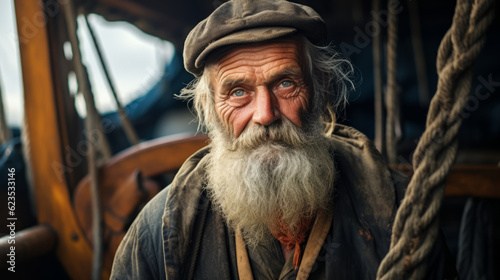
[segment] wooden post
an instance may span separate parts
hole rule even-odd
[[[92,252],[76,220],[64,174],[71,168],[65,164],[58,117],[62,114],[58,110],[57,102],[61,97],[55,94],[53,67],[51,63],[47,26],[47,21],[56,16],[61,16],[62,7],[52,7],[46,10],[41,0],[31,1],[14,1],[19,40],[24,90],[25,132],[28,140],[26,154],[29,162],[37,214],[39,223],[49,224],[57,234],[58,240],[56,250],[57,256],[72,279],[90,279]],[[56,1],[56,6],[66,1]]]

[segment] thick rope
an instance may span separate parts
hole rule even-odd
[[[88,143],[87,152],[88,172],[90,177],[91,187],[93,242],[93,258],[92,271],[91,275],[93,280],[101,279],[102,266],[103,262],[103,221],[98,182],[98,167],[99,163],[109,158],[111,153],[109,146],[99,124],[100,117],[95,106],[95,102],[90,87],[89,77],[85,67],[82,62],[77,33],[77,25],[76,12],[72,1],[68,1],[63,7],[68,31],[68,35],[73,51],[73,58],[79,91],[83,94],[85,100],[87,113],[85,120],[85,127]],[[94,143],[91,140],[94,134],[98,136]]]
[[[397,18],[396,9],[397,5],[396,0],[388,0],[388,7],[389,11],[388,18],[388,33],[387,56],[387,80],[386,103],[387,118],[386,119],[386,150],[388,163],[395,164],[397,159],[397,128],[399,125],[399,100],[398,87],[396,79],[397,49]]]
[[[437,69],[439,78],[437,91],[431,102],[425,131],[417,146],[413,159],[414,173],[395,219],[393,230],[390,250],[380,265],[377,275],[377,279],[422,279],[426,272],[425,260],[429,254],[435,242],[438,232],[438,221],[437,217],[444,192],[444,181],[455,160],[458,143],[457,134],[462,121],[460,115],[467,101],[472,79],[472,66],[485,41],[485,34],[494,17],[493,0],[458,0],[452,25],[444,37],[438,50]]]
[[[381,26],[377,20],[373,20],[374,25],[376,29],[372,47],[373,55],[374,86],[374,105],[375,119],[375,132],[374,143],[377,149],[384,155],[385,144],[384,146],[383,127],[383,97],[382,90],[381,57]],[[374,11],[373,15],[379,14],[380,6],[380,0],[372,0],[372,7]]]
[[[87,14],[84,17],[86,25],[91,36],[93,44],[98,55],[99,61],[113,96],[122,125],[125,133],[129,141],[133,145],[139,144],[139,139],[136,132],[127,115],[120,101],[119,100],[117,92],[113,82],[110,76],[108,68],[103,57],[100,45],[91,25],[90,25]]]

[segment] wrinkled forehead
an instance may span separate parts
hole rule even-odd
[[[210,54],[206,61],[206,66],[205,71],[209,71],[213,75],[218,73],[227,62],[236,60],[234,59],[245,55],[251,58],[255,61],[266,60],[272,60],[273,58],[284,57],[297,61],[302,70],[304,67],[304,57],[302,49],[302,43],[298,38],[292,37],[290,38],[283,38],[264,42],[244,44],[230,46],[219,49]],[[238,62],[232,65],[238,65]]]

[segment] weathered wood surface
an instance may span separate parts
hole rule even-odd
[[[445,196],[464,196],[479,197],[500,198],[500,167],[492,165],[454,165],[452,168],[446,180]],[[411,165],[405,165],[401,164],[399,165],[390,165],[395,169],[404,173],[408,176],[412,176],[413,172]]]
[[[53,66],[51,62],[47,25],[42,1],[38,0],[31,1],[14,1],[19,39],[24,91],[25,129],[28,139],[26,153],[32,173],[32,183],[38,220],[42,224],[49,224],[57,234],[56,254],[71,278],[76,279],[89,279],[92,255],[91,248],[83,237],[83,233],[77,222],[67,185],[59,165],[64,167],[64,160],[61,131],[58,125],[59,123],[58,99],[53,81]]]
[[[145,203],[164,186],[157,186],[149,177],[172,171],[177,171],[187,158],[199,149],[207,145],[208,137],[204,135],[191,136],[186,135],[182,136],[169,136],[141,143],[130,148],[109,159],[99,170],[99,186],[104,218],[104,234],[106,242],[103,260],[103,274],[111,271],[112,263],[116,250],[126,232],[126,227],[138,206]],[[90,179],[87,175],[76,187],[74,198],[74,205],[78,221],[85,233],[86,238],[91,245],[93,241],[92,230]],[[140,172],[143,176],[136,176]]]

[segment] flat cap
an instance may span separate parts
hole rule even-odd
[[[208,54],[218,48],[235,44],[260,42],[278,38],[295,33],[300,33],[307,37],[312,43],[320,43],[326,39],[326,25],[320,16],[310,7],[282,0],[232,0],[221,5],[209,16],[194,27],[186,38],[183,54],[185,69],[196,76],[201,75]]]

